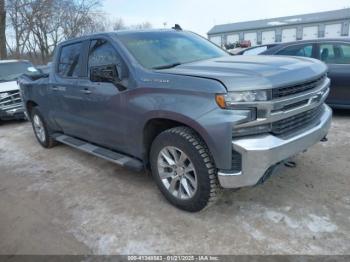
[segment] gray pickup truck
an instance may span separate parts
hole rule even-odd
[[[60,142],[129,168],[136,170],[150,170],[159,188],[169,202],[179,208],[192,212],[201,210],[214,201],[222,188],[239,188],[259,184],[269,177],[274,167],[325,138],[331,123],[332,112],[324,102],[329,92],[330,81],[327,77],[327,67],[321,62],[307,58],[268,56],[245,56],[233,57],[205,39],[193,33],[177,30],[149,30],[145,31],[126,31],[96,34],[63,42],[57,48],[49,75],[34,80],[24,76],[20,81],[21,93],[37,139],[42,146],[49,148]]]

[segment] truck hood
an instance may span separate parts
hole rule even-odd
[[[0,82],[0,92],[4,92],[16,90],[19,90],[19,86],[17,85],[17,81],[10,81],[8,82]]]
[[[219,81],[225,86],[228,91],[255,90],[260,89],[268,89],[300,83],[317,77],[325,73],[328,70],[325,64],[317,60],[308,58],[280,56],[228,56],[188,63],[169,69],[161,70],[162,73],[171,74],[191,76],[214,79]]]

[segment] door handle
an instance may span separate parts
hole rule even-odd
[[[83,89],[79,91],[85,94],[90,94],[93,92],[88,89]]]
[[[53,86],[52,85],[51,90],[56,91],[60,90],[59,89],[57,86]]]

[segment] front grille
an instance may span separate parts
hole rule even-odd
[[[19,90],[12,90],[14,91],[3,92],[0,101],[0,109],[5,109],[10,108],[16,105],[18,105],[22,103],[22,101]]]
[[[274,98],[274,99],[283,97],[299,93],[314,89],[315,88],[318,86],[325,80],[326,76],[327,75],[323,75],[323,76],[315,80],[302,83],[297,85],[285,87],[276,88],[272,90],[272,98]]]
[[[241,154],[234,150],[232,150],[232,163],[231,170],[236,172],[240,172],[242,169],[242,159]]]
[[[307,126],[318,121],[323,110],[323,106],[321,103],[321,105],[315,108],[308,111],[304,112],[298,114],[276,122],[272,123],[272,133],[276,135],[282,135],[295,130],[299,128]]]

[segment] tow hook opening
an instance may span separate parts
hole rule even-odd
[[[319,141],[323,142],[327,142],[328,140],[328,138],[326,136],[324,137]]]
[[[277,164],[272,166],[271,166],[260,179],[255,186],[261,185],[265,183],[266,181],[267,180],[273,175],[276,168],[279,164]]]
[[[284,161],[284,166],[288,167],[289,168],[295,168],[297,166],[296,162],[288,160],[286,161]]]

